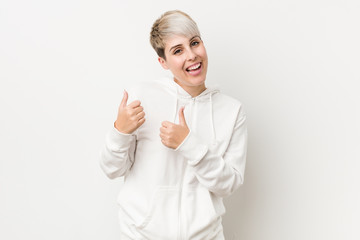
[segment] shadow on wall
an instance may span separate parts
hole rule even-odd
[[[245,185],[243,185],[230,196],[224,199],[224,203],[226,208],[226,212],[223,218],[223,223],[225,239],[230,240],[234,240],[243,239],[244,233],[246,229],[246,223],[245,202]]]

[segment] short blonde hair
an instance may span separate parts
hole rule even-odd
[[[167,38],[176,35],[180,35],[188,37],[199,36],[200,38],[200,33],[196,23],[190,16],[183,12],[178,10],[169,11],[165,12],[162,16],[155,21],[152,27],[150,34],[150,42],[159,57],[166,59],[164,49],[165,51],[165,42]]]

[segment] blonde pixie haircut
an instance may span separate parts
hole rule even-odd
[[[187,37],[199,36],[200,38],[200,33],[196,23],[190,16],[183,12],[178,10],[169,11],[165,12],[162,16],[155,21],[152,27],[150,34],[150,42],[159,57],[166,59],[164,49],[165,51],[165,43],[168,38],[174,35],[179,35]]]

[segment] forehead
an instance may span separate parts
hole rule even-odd
[[[165,45],[165,49],[169,49],[173,47],[173,46],[180,45],[185,45],[189,43],[192,38],[197,37],[197,35],[192,36],[176,35],[172,35],[168,37],[167,37],[165,41],[164,40]]]

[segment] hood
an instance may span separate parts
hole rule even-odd
[[[208,117],[210,124],[212,136],[212,141],[214,145],[216,142],[216,138],[214,125],[213,106],[213,96],[221,91],[216,87],[207,87],[202,93],[195,97],[193,97],[188,93],[179,85],[173,80],[173,77],[168,77],[170,78],[165,79],[166,83],[169,87],[167,88],[174,97],[174,105],[173,122],[178,124],[178,112],[181,106],[185,106],[185,112],[187,112],[190,119],[187,119],[187,123],[190,123],[191,130],[196,131],[196,124],[198,117],[198,112],[197,105],[201,104],[203,111],[205,108],[205,112],[201,111],[205,118]]]
[[[166,82],[169,87],[168,89],[170,90],[171,94],[176,96],[177,99],[184,99],[200,101],[209,101],[211,96],[212,95],[216,93],[220,92],[219,88],[215,86],[209,87],[206,88],[202,93],[195,97],[193,97],[188,93],[179,85],[173,80],[175,78],[171,77],[167,77],[164,82]]]

